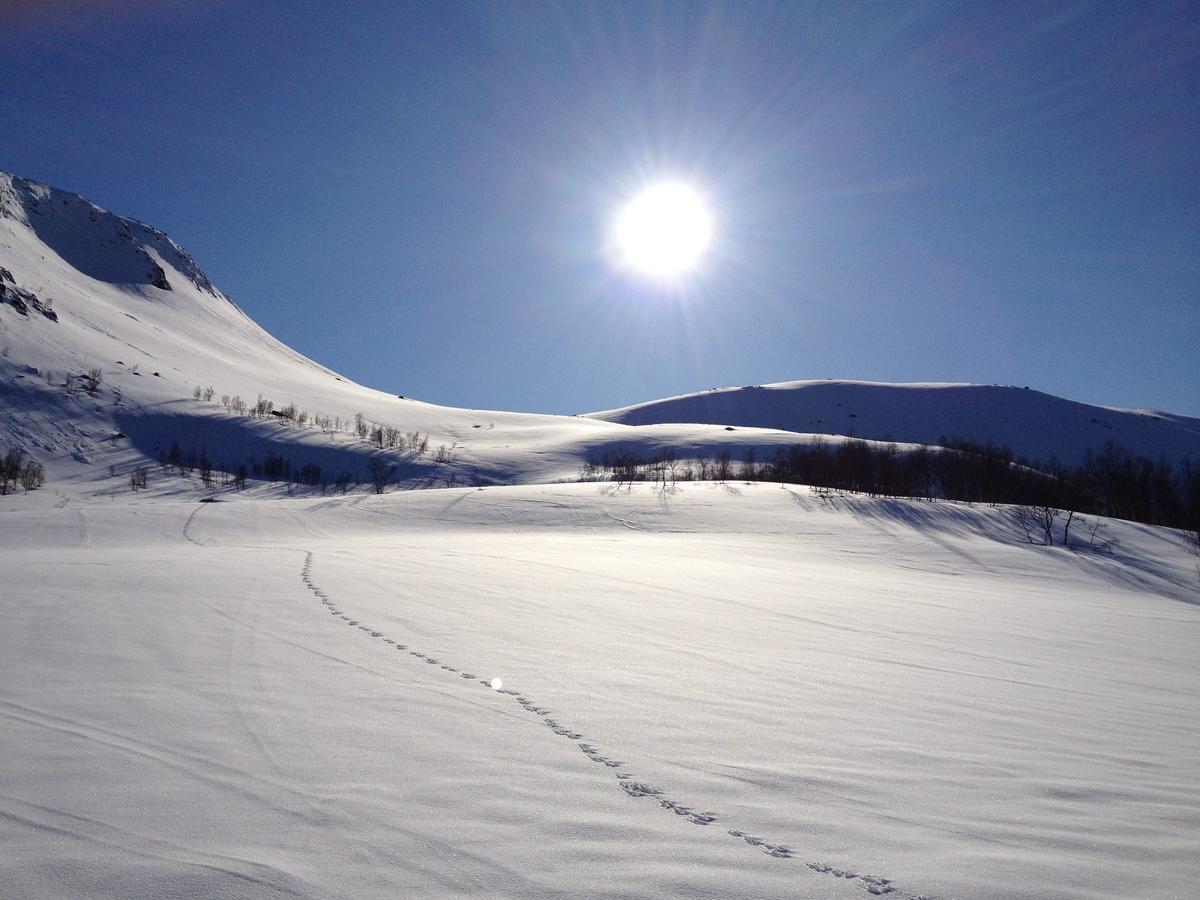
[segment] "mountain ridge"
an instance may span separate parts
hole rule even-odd
[[[1134,410],[1082,403],[1025,387],[935,382],[895,383],[827,379],[711,389],[588,414],[591,418],[631,425],[696,423],[782,429],[799,433],[848,434],[866,439],[925,444],[961,439],[1001,445],[1030,460],[1078,463],[1087,450],[1099,451],[1108,440],[1149,459],[1164,456],[1174,463],[1200,457],[1200,419],[1149,409]]]
[[[161,230],[107,211],[78,195],[0,172],[0,443],[48,456],[64,474],[96,482],[160,454],[185,435],[195,448],[221,449],[231,459],[282,453],[299,464],[321,460],[355,461],[361,478],[372,455],[384,454],[412,486],[470,482],[535,483],[571,479],[610,451],[630,450],[647,459],[666,452],[684,460],[727,453],[738,461],[752,450],[760,461],[787,447],[850,435],[871,440],[934,444],[941,438],[999,442],[1032,459],[1060,458],[1072,463],[1111,437],[1147,458],[1200,458],[1200,419],[1089,406],[1031,391],[1017,393],[1071,413],[1020,419],[1007,434],[991,428],[1002,405],[981,394],[994,388],[970,386],[975,397],[953,416],[937,418],[940,400],[953,386],[810,381],[709,391],[581,416],[443,407],[361,386],[277,340],[213,285],[188,252]],[[354,424],[357,417],[389,433],[424,435],[431,453],[421,458],[371,441]],[[307,425],[235,414],[238,400],[250,406],[257,396],[278,410],[291,407],[310,416]],[[819,407],[797,402],[829,389],[886,394],[888,400],[828,396]],[[89,397],[70,390],[73,379],[95,370],[103,385]],[[1049,445],[1017,439],[1044,432],[1058,435]],[[342,423],[331,430],[311,425],[316,417]],[[125,444],[109,440],[114,433],[125,434]]]

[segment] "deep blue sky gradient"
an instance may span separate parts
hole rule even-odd
[[[668,3],[74,2],[0,4],[0,168],[73,191],[167,231],[193,253],[214,282],[278,338],[356,380],[385,390],[454,405],[578,413],[712,386],[822,377],[1015,383],[1086,401],[1200,413],[1200,4]],[[604,253],[604,232],[618,201],[641,184],[662,176],[689,178],[709,196],[720,224],[711,255],[682,288],[662,291],[617,274]]]

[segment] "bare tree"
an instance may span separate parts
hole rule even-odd
[[[367,467],[371,482],[376,494],[382,494],[394,475],[396,466],[383,456],[373,456],[368,460]]]
[[[731,476],[731,455],[727,452],[723,451],[718,453],[711,469],[713,478],[715,480],[723,483]]]
[[[1055,522],[1062,513],[1061,509],[1049,505],[1029,506],[1022,505],[1013,508],[1013,519],[1024,535],[1027,543],[1053,546],[1053,527]]]
[[[1072,523],[1076,515],[1074,511],[1068,509],[1066,512],[1066,518],[1064,522],[1063,534],[1061,544],[1065,547],[1069,546],[1069,534]]]
[[[269,416],[274,409],[274,405],[273,401],[263,398],[261,393],[251,411],[252,416],[260,418],[265,418]]]
[[[82,385],[85,391],[90,395],[94,396],[97,392],[102,382],[102,371],[98,368],[91,368],[81,376]]]
[[[29,460],[23,464],[20,473],[20,482],[22,487],[27,493],[43,485],[45,480],[44,467],[39,463]]]
[[[755,449],[752,447],[746,450],[743,465],[739,476],[742,481],[748,482],[752,482],[758,479],[759,474]]]
[[[9,491],[11,485],[17,482],[21,471],[24,454],[21,450],[13,448],[8,450],[6,455],[0,461],[0,495],[6,495]]]

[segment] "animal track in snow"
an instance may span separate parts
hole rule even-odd
[[[695,807],[664,796],[664,790],[636,779],[623,762],[604,755],[593,744],[582,741],[584,736],[549,716],[550,710],[537,704],[513,688],[493,688],[492,680],[478,677],[476,673],[459,669],[397,641],[341,612],[325,592],[314,583],[311,573],[313,554],[306,550],[306,556],[301,577],[302,582],[334,615],[357,627],[373,639],[379,639],[401,651],[408,650],[410,655],[468,681],[473,680],[490,690],[511,697],[525,710],[540,717],[543,723],[556,734],[576,743],[580,750],[592,761],[614,771],[618,787],[629,797],[635,799],[649,798],[655,800],[660,808],[696,825],[709,825],[718,820],[717,814],[711,811],[697,812]],[[864,874],[818,862],[805,862],[806,868],[813,872],[855,882],[871,895],[889,895],[898,900],[931,900],[924,895],[916,895],[899,891],[890,879]],[[785,845],[772,842],[732,827],[726,833],[765,854],[778,859],[795,859],[795,851]]]
[[[750,845],[769,855],[779,858],[791,858],[793,854],[792,850],[784,845],[774,844],[763,839],[732,828],[727,833],[732,836],[740,838]],[[813,868],[811,863],[808,868]]]
[[[620,788],[627,794],[632,797],[638,798],[643,797],[657,797],[662,791],[640,782],[630,781],[620,781]]]

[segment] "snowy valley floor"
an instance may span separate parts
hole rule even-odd
[[[49,490],[3,500],[0,518],[0,897],[821,897],[1058,898],[1195,897],[1200,886],[1200,579],[1175,532],[1109,522],[1120,546],[1110,555],[1021,545],[1003,509],[819,495],[776,485],[683,484],[672,494],[579,484],[303,499],[56,498]]]

